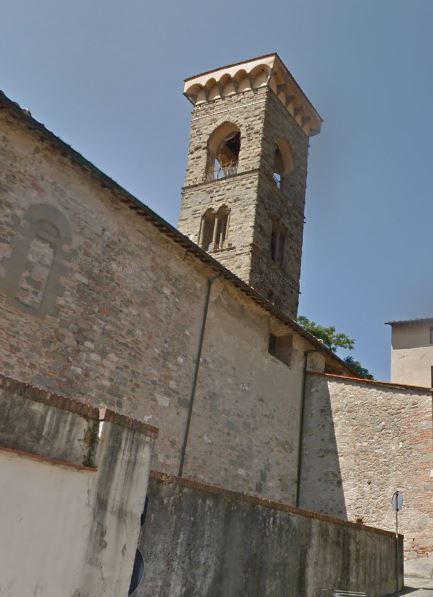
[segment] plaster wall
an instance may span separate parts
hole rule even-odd
[[[268,353],[270,327],[276,333],[290,333],[289,329],[273,329],[272,322],[251,310],[246,302],[240,302],[227,285],[217,281],[213,285],[206,326],[192,418],[192,427],[188,443],[184,474],[216,485],[224,477],[224,487],[293,503],[296,493],[299,425],[303,374],[305,342],[297,337],[293,338],[291,359],[289,366]]]
[[[398,546],[392,534],[319,516],[265,500],[261,500],[186,481],[153,478],[150,482],[147,514],[139,545],[145,561],[143,580],[133,597],[240,597],[282,597],[293,596],[314,597],[335,595],[339,591],[360,591],[373,597],[390,593],[402,586],[401,537]]]
[[[432,387],[433,346],[430,342],[430,328],[433,327],[433,319],[431,320],[416,322],[410,322],[392,325],[391,366],[391,382],[410,384],[426,387]]]
[[[108,422],[102,423],[99,440],[97,433],[99,424],[91,410],[76,403],[65,403],[61,397],[54,397],[20,383],[2,378],[0,385],[0,402],[2,413],[14,418],[15,426],[9,426],[9,435],[3,430],[0,441],[0,597],[38,596],[43,597],[118,597],[128,592],[147,487],[152,439],[141,432]],[[87,462],[90,435],[96,445],[91,462]],[[52,449],[50,454],[44,433],[51,430]],[[64,407],[53,406],[54,401]]]
[[[303,448],[303,467],[301,479],[301,507],[354,521],[360,519],[367,524],[395,531],[395,513],[391,506],[391,498],[396,489],[404,493],[404,506],[399,517],[399,528],[405,539],[406,571],[433,575],[433,527],[433,465],[432,396],[429,390],[364,382],[324,375],[309,373],[306,386],[305,429]]]

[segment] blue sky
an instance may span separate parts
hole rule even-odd
[[[431,239],[433,216],[433,35],[433,2],[429,0],[271,0],[267,2],[222,0],[210,3],[194,1],[98,0],[17,0],[3,4],[0,26],[1,88],[42,122],[170,222],[176,223],[185,163],[191,105],[182,95],[182,78],[199,72],[277,50],[324,119],[322,134],[311,139],[300,312],[323,324],[334,325],[357,340],[354,355],[380,379],[389,378],[389,330],[383,323],[390,319],[433,315],[433,284]]]

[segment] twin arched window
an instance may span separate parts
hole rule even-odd
[[[239,128],[231,122],[225,122],[216,129],[211,135],[208,142],[207,176],[208,180],[214,180],[231,176],[237,173],[241,141],[241,136]]]
[[[229,209],[224,204],[215,212],[211,207],[206,211],[202,218],[200,236],[200,246],[206,251],[218,250],[223,248],[227,235],[229,215]]]

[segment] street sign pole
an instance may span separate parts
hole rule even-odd
[[[403,506],[403,494],[397,490],[394,493],[391,500],[392,506],[395,511],[395,523],[396,527],[395,536],[396,562],[396,586],[397,592],[400,592],[399,581],[399,571],[400,567],[399,556],[399,539],[398,518],[399,512]]]

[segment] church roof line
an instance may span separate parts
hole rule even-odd
[[[305,339],[319,351],[325,354],[327,364],[331,366],[334,372],[347,374],[358,377],[356,372],[318,339],[306,330],[297,322],[281,311],[251,287],[239,278],[164,219],[101,170],[72,147],[34,118],[29,110],[23,108],[11,99],[0,89],[0,110],[6,109],[28,127],[41,135],[60,151],[62,155],[69,157],[72,161],[97,178],[103,187],[108,188],[117,194],[120,200],[139,215],[143,217],[191,254],[215,270],[261,307],[281,322]]]

